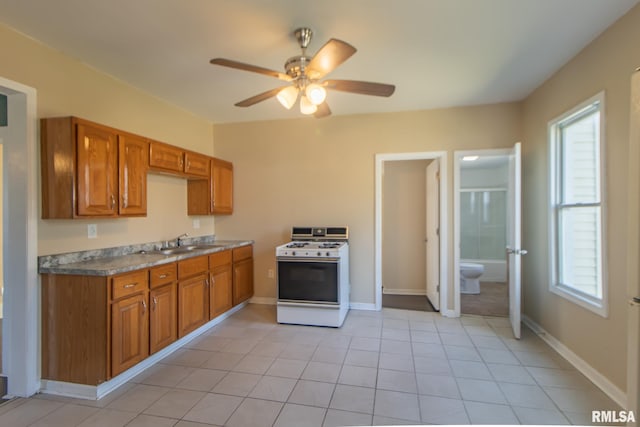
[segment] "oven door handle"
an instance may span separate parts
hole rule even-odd
[[[329,257],[325,258],[307,257],[306,258],[288,257],[280,256],[276,258],[278,262],[292,262],[323,263],[339,263],[340,258]]]

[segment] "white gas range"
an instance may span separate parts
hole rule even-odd
[[[279,323],[338,327],[342,325],[349,309],[349,260],[348,227],[292,227],[292,242],[276,247],[278,288],[277,319]]]

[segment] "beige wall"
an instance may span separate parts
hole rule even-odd
[[[382,274],[383,292],[388,293],[413,294],[426,294],[426,249],[425,245],[426,227],[426,167],[433,160],[410,160],[408,161],[389,161],[384,163],[383,190],[383,221]]]
[[[0,25],[0,74],[6,78],[37,89],[38,117],[49,117],[74,115],[148,137],[208,154],[213,154],[213,127],[211,123],[84,65],[60,53]],[[214,219],[210,217],[200,217],[201,227],[193,230],[192,219],[186,215],[186,180],[150,174],[148,182],[149,186],[148,214],[147,218],[109,220],[99,219],[89,221],[51,220],[40,220],[38,225],[39,255],[168,239],[185,232],[195,235],[214,234]],[[98,224],[98,239],[87,239],[87,223]]]
[[[640,66],[640,52],[637,47],[640,36],[640,7],[636,6],[526,99],[524,104],[523,185],[523,242],[529,253],[523,260],[523,285],[525,313],[621,389],[626,387],[626,360],[627,306],[626,302],[628,217],[628,185],[637,186],[637,182],[628,183],[630,77],[635,68]],[[609,318],[603,318],[560,297],[549,292],[548,229],[548,165],[547,122],[602,90],[605,90],[605,136],[606,166],[605,170],[606,200],[606,250],[609,291]],[[637,203],[638,194],[637,187],[630,197]]]
[[[374,174],[376,153],[412,152],[509,147],[521,138],[519,103],[373,115],[335,116],[324,119],[305,118],[290,120],[215,125],[215,155],[235,162],[235,212],[231,217],[216,217],[217,236],[255,239],[255,296],[273,298],[276,294],[275,280],[267,277],[268,269],[275,269],[274,247],[289,240],[290,227],[294,225],[348,225],[350,229],[351,301],[374,304]],[[453,157],[449,155],[449,182],[452,182]],[[453,196],[448,197],[451,213]]]

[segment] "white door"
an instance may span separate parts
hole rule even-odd
[[[440,257],[440,244],[439,229],[440,225],[439,212],[440,206],[439,183],[439,160],[435,159],[426,167],[426,237],[425,241],[426,247],[426,291],[427,297],[435,310],[440,310],[440,294],[439,287],[440,273],[439,269]]]
[[[639,417],[640,405],[640,270],[637,263],[637,257],[640,250],[639,236],[640,232],[637,221],[640,210],[637,191],[640,186],[640,175],[637,169],[637,165],[640,160],[640,105],[640,68],[632,76],[631,90],[630,145],[630,170],[629,201],[636,200],[635,204],[630,203],[629,213],[631,219],[629,223],[632,234],[628,242],[630,269],[629,267],[628,295],[630,299],[628,309],[629,330],[628,343],[628,406],[628,410],[634,411],[636,418],[636,425],[640,425]]]
[[[509,316],[515,338],[520,339],[521,333],[521,256],[527,253],[521,247],[521,143],[516,143],[509,157],[509,173],[508,196],[509,201],[507,245],[509,293]]]

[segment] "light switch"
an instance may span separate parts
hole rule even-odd
[[[199,229],[200,227],[200,220],[198,219],[193,219],[193,224],[192,222],[193,229]]]
[[[88,227],[88,237],[89,239],[93,239],[97,238],[97,224],[89,224]]]

